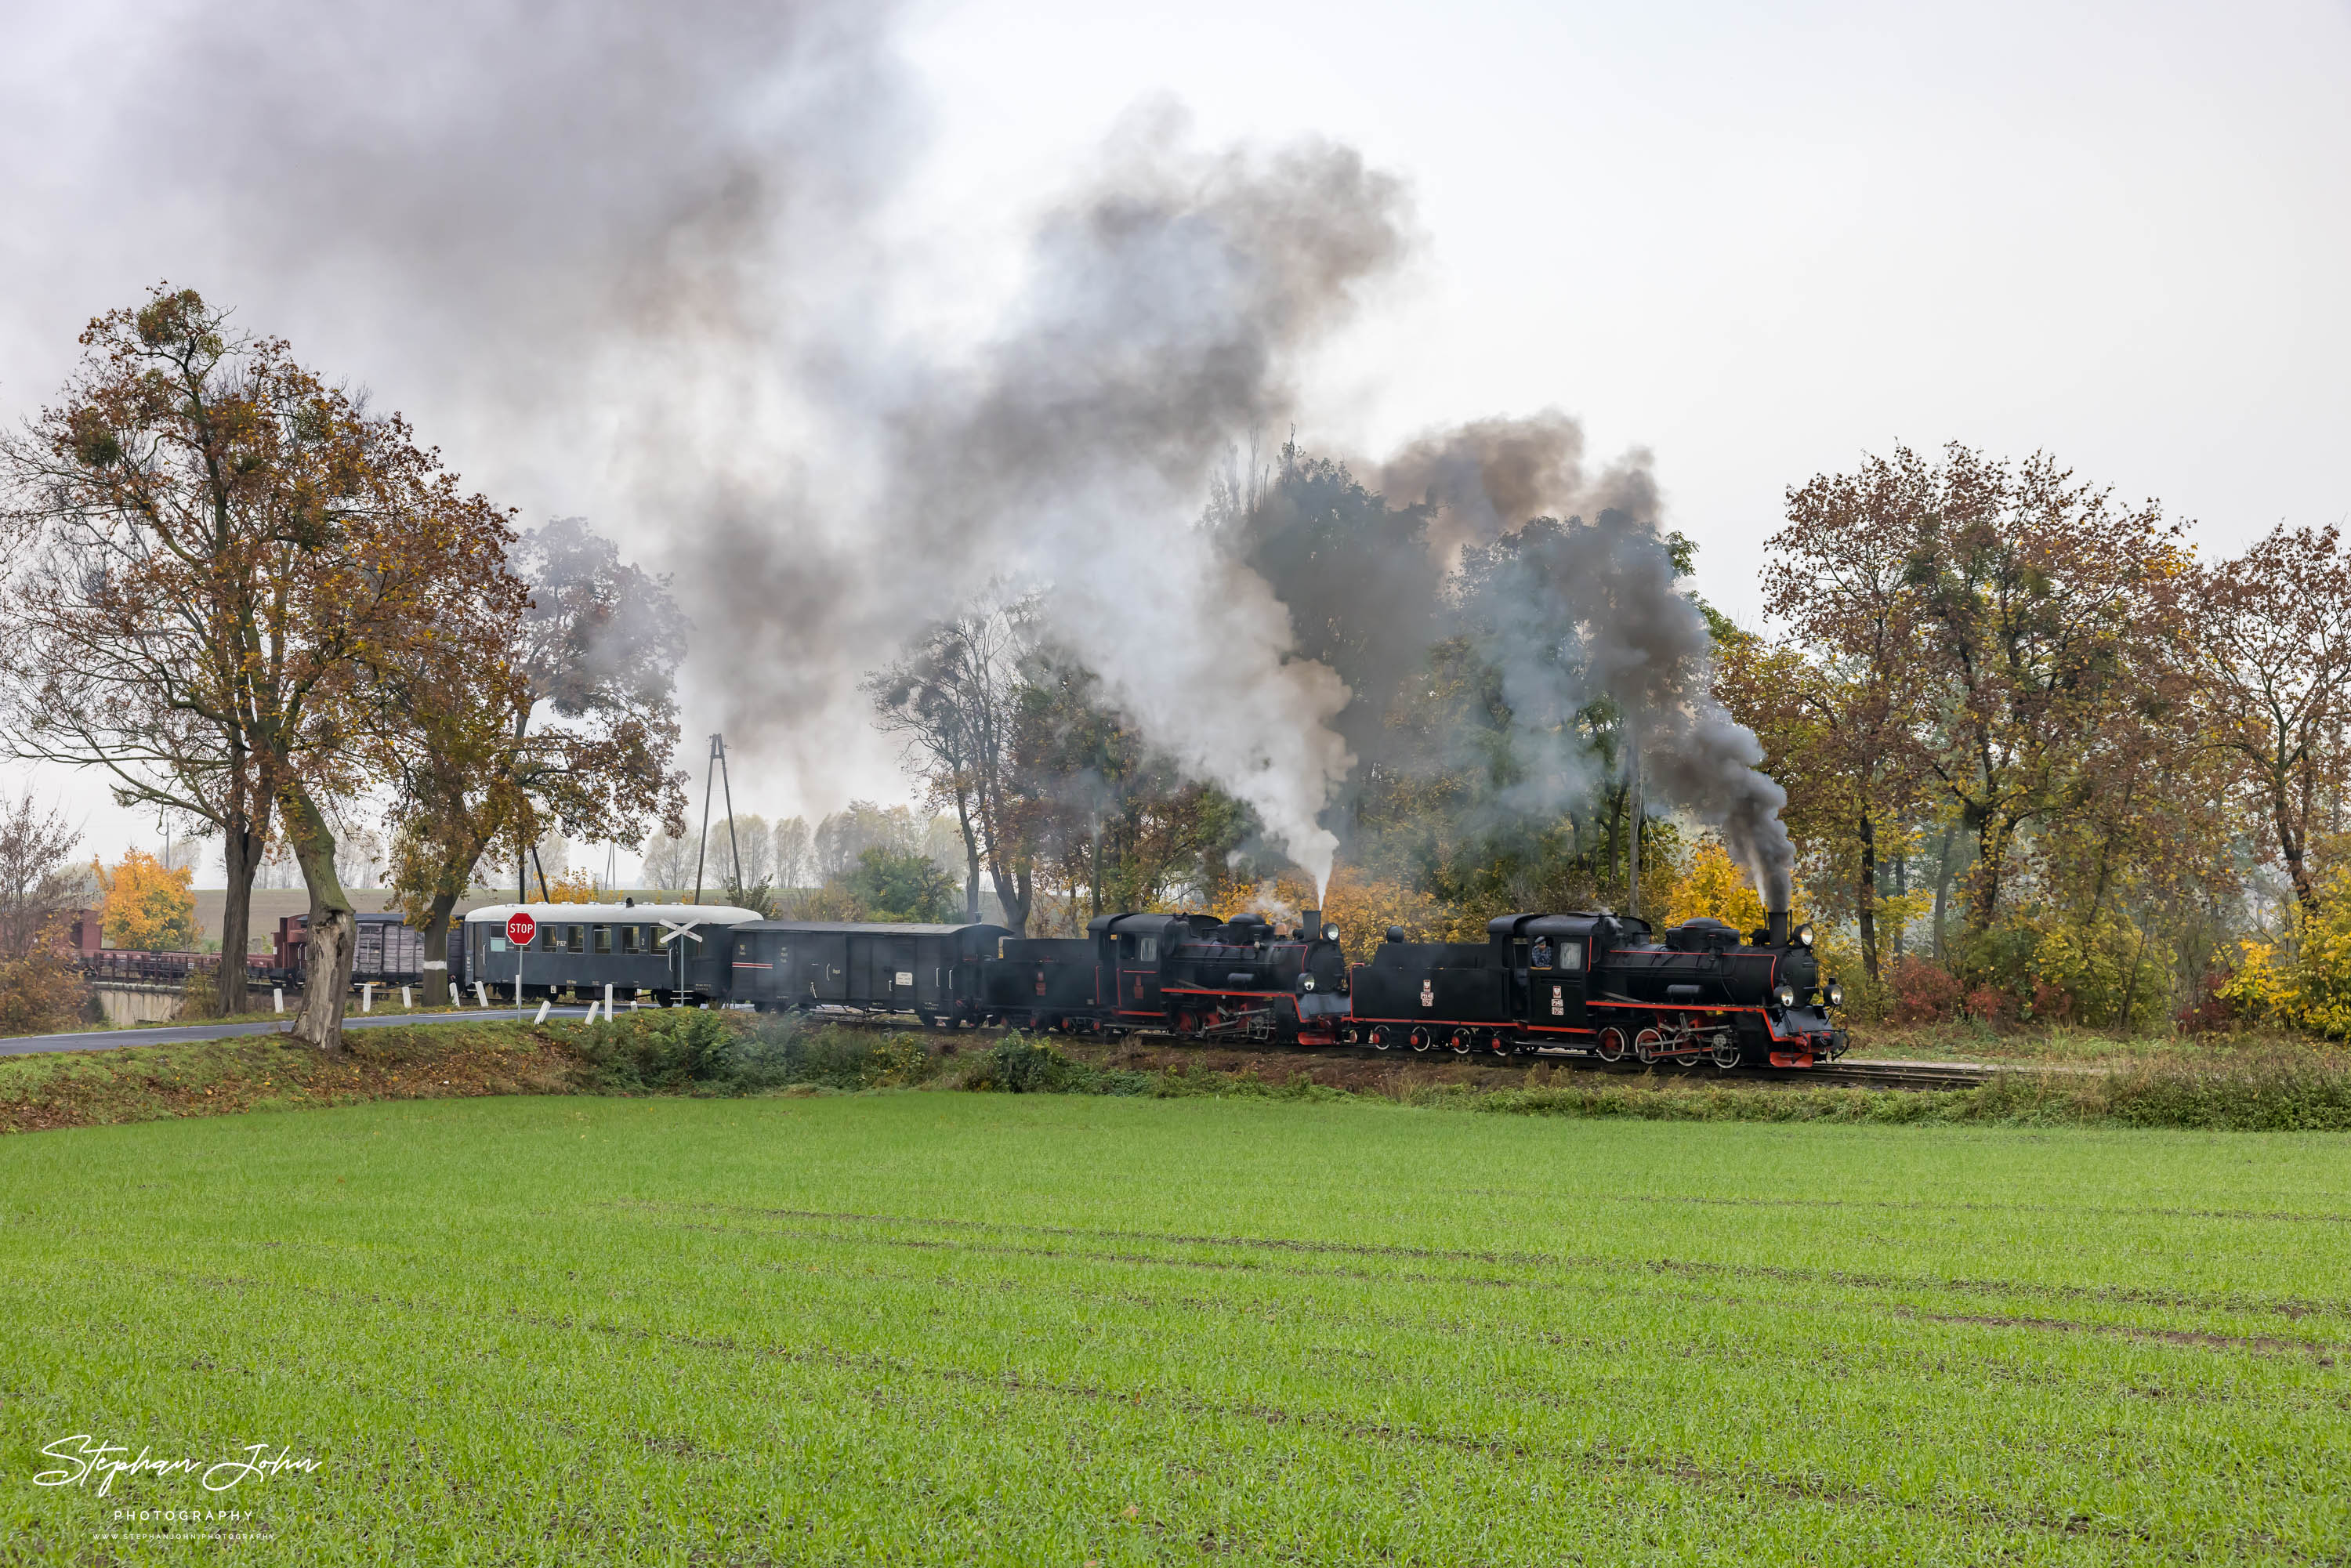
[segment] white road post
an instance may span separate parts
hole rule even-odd
[[[280,1015],[285,1011],[283,988],[273,988],[273,999],[275,1011]]]
[[[362,986],[362,1012],[371,1012],[371,1002],[372,982],[364,982]]]
[[[479,1006],[484,1009],[487,1009],[489,1005],[486,998],[486,982],[476,979],[475,983]]]
[[[401,988],[402,1004],[403,1010],[413,1009],[413,1004],[410,987],[404,986]]]
[[[534,1024],[543,1024],[547,1019],[551,1005],[551,998],[543,999],[534,1019]]]
[[[610,1022],[613,1020],[613,987],[609,983],[604,985],[602,1003],[605,1021]]]

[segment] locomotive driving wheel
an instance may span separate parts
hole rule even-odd
[[[1490,1032],[1489,1040],[1489,1049],[1495,1055],[1501,1056],[1510,1054],[1511,1047],[1509,1030],[1497,1029]]]
[[[1457,1028],[1451,1033],[1448,1042],[1455,1054],[1467,1056],[1474,1044],[1474,1031],[1466,1028]]]
[[[1602,1029],[1598,1035],[1594,1052],[1603,1062],[1612,1064],[1621,1061],[1626,1053],[1627,1040],[1624,1030],[1614,1026]]]
[[[1369,1031],[1368,1041],[1374,1049],[1384,1051],[1390,1050],[1395,1042],[1391,1030],[1385,1025],[1376,1025]]]
[[[1644,1066],[1655,1065],[1659,1057],[1665,1038],[1656,1029],[1643,1029],[1635,1037],[1634,1044],[1637,1058]]]
[[[1711,1047],[1711,1060],[1719,1069],[1727,1071],[1737,1067],[1740,1063],[1740,1052],[1736,1040],[1726,1031],[1717,1036]]]
[[[1421,1027],[1416,1027],[1410,1031],[1409,1041],[1412,1049],[1417,1052],[1426,1052],[1431,1046],[1430,1030]]]

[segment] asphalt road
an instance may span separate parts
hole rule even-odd
[[[158,1026],[0,1039],[0,1055],[101,1050],[137,1045],[177,1044],[284,1032],[291,1019],[285,1023],[275,1020],[231,1024]],[[417,1015],[354,1013],[346,1018],[345,1028],[350,1029],[512,1019],[514,1011],[491,1009]],[[584,1006],[552,1009],[549,1019],[585,1019],[588,1010]]]

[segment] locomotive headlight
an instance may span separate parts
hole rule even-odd
[[[1302,992],[1312,992],[1316,988],[1316,982],[1313,975],[1308,974],[1301,977],[1300,987]]]
[[[1832,979],[1826,986],[1824,993],[1826,1004],[1831,1007],[1841,1008],[1844,1005],[1844,993],[1841,984]]]
[[[1782,1008],[1793,1008],[1797,997],[1792,988],[1786,984],[1781,984],[1773,993],[1773,999]]]
[[[1797,944],[1807,948],[1813,946],[1814,939],[1813,928],[1807,924],[1798,928],[1794,938]]]

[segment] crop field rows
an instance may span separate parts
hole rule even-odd
[[[0,1143],[0,1288],[13,1329],[0,1434],[19,1481],[68,1433],[208,1455],[263,1440],[322,1462],[244,1492],[270,1535],[236,1550],[255,1562],[1289,1563],[2343,1561],[2351,1537],[2343,1479],[2351,1440],[2351,1164],[2342,1137],[1540,1122],[1361,1105],[887,1094],[808,1100],[423,1103],[43,1134]],[[4,1535],[29,1560],[90,1561],[112,1509],[185,1504],[184,1481],[146,1477],[93,1489],[10,1487]],[[119,1558],[186,1561],[186,1544],[104,1542]]]

